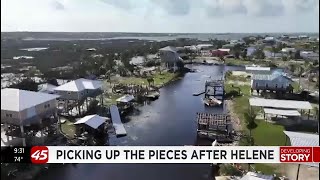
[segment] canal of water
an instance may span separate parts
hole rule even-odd
[[[120,138],[111,137],[110,141],[110,145],[120,145],[124,146],[139,145],[168,145],[172,146],[179,145],[194,145],[196,141],[196,112],[224,112],[224,107],[206,108],[201,99],[204,96],[193,96],[192,94],[196,92],[200,92],[204,90],[204,84],[208,77],[217,78],[221,78],[223,73],[228,70],[238,70],[245,69],[242,67],[216,66],[192,66],[198,71],[194,73],[187,73],[183,78],[164,87],[160,91],[160,98],[148,105],[141,107],[139,115],[133,115],[129,117],[129,121],[124,124],[127,131],[128,135]],[[210,164],[79,164],[75,166],[65,166],[57,168],[51,168],[47,171],[41,174],[38,179],[53,180],[61,179],[66,180],[105,179],[122,180],[134,179],[145,180],[195,180],[208,179],[210,175]]]

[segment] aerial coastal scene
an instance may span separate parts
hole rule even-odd
[[[42,145],[47,146],[319,146],[319,1],[253,1],[249,0],[215,1],[172,0],[118,1],[105,0],[97,1],[53,0],[39,1],[1,0],[2,19],[1,29],[1,147]],[[243,180],[253,179],[262,180],[278,179],[299,180],[319,180],[319,164],[313,163],[291,164],[107,164],[46,164],[42,165],[1,163],[1,177],[8,180],[37,179],[55,180],[59,178],[69,180],[97,179],[132,180],[166,179],[203,180],[211,179],[224,180],[232,179]],[[31,17],[24,20],[26,13]]]

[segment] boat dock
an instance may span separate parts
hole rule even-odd
[[[125,136],[127,133],[121,121],[119,110],[117,106],[113,105],[110,108],[111,118],[113,125],[113,126],[115,130],[116,136]]]

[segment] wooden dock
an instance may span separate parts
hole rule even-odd
[[[215,140],[220,143],[229,143],[233,141],[232,137],[230,133],[229,125],[231,124],[231,118],[229,114],[215,114],[201,113],[197,113],[197,137],[202,138],[207,138]]]
[[[117,136],[125,136],[127,133],[121,121],[119,110],[117,106],[113,105],[110,108],[111,118],[115,132]]]

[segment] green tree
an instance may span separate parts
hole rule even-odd
[[[235,58],[238,59],[240,58],[240,51],[235,51],[234,54]]]
[[[295,73],[296,69],[296,66],[293,64],[289,64],[288,69],[289,67],[289,70],[293,73]]]
[[[252,130],[256,128],[257,126],[256,122],[255,121],[257,115],[252,111],[250,111],[244,114],[245,118],[246,127],[249,131],[250,143],[250,145],[254,145],[253,142],[252,134]]]
[[[260,59],[265,59],[265,55],[262,49],[258,48],[260,49],[257,49],[254,53],[255,58]]]
[[[282,61],[287,61],[288,59],[288,57],[286,56],[282,56]]]
[[[38,91],[38,84],[33,80],[29,78],[25,79],[15,84],[13,84],[10,86],[8,87],[13,88],[24,90],[33,91]]]
[[[294,55],[294,58],[297,59],[301,59],[300,52],[300,50],[297,50]]]
[[[275,57],[275,54],[279,52],[279,49],[276,47],[274,46],[273,45],[271,50],[273,54],[273,57]]]
[[[242,51],[241,55],[243,59],[246,59],[247,55],[247,49],[246,49]]]

